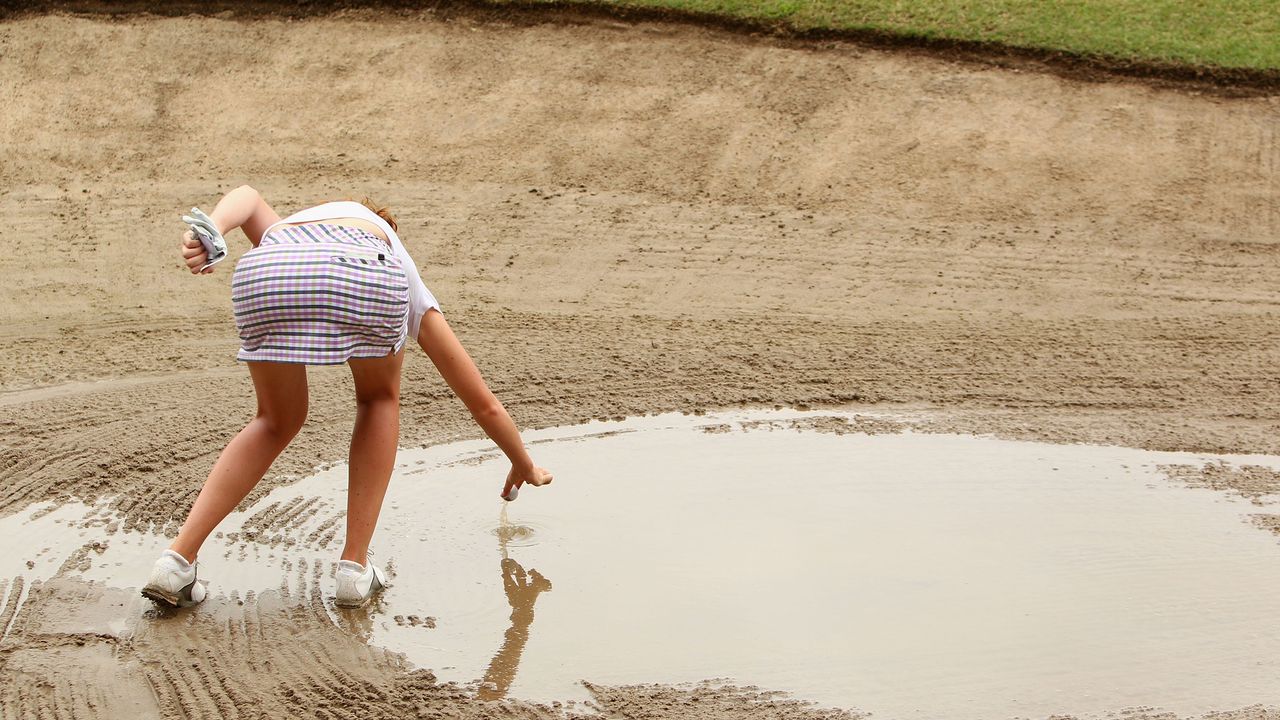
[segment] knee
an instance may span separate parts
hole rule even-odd
[[[256,419],[267,433],[282,444],[286,444],[294,438],[304,425],[307,415],[307,406],[303,406],[285,411],[264,412],[260,410]]]
[[[398,408],[399,404],[399,387],[386,387],[371,391],[358,393],[356,399],[357,405],[359,410]]]

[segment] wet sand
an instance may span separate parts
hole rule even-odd
[[[1277,98],[1227,99],[1125,83],[1097,84],[843,46],[801,46],[666,25],[514,25],[356,12],[305,20],[40,16],[0,23],[0,143],[0,338],[0,512],[14,514],[39,501],[105,503],[104,541],[127,527],[172,533],[216,454],[253,409],[250,386],[234,355],[227,268],[202,279],[181,273],[174,255],[179,212],[248,181],[282,210],[368,193],[396,209],[408,248],[495,390],[525,427],[546,427],[663,411],[758,406],[910,408],[921,428],[1168,451],[1280,453],[1277,203]],[[61,577],[41,582],[3,579],[0,707],[6,716],[181,715],[322,712],[342,718],[353,694],[369,714],[558,714],[556,707],[489,706],[332,623],[323,608],[324,567],[305,566],[305,588],[121,635],[102,625],[98,607],[133,602],[126,593]],[[732,717],[765,711],[784,718],[833,714],[714,685],[611,688],[590,687],[605,711],[640,717]],[[341,458],[353,417],[349,379],[334,369],[313,371],[310,422],[252,499]],[[416,349],[406,363],[404,443],[413,447],[476,436],[475,428]],[[1274,481],[1199,468],[1208,487],[1274,494]],[[65,562],[69,572],[95,551],[91,545]],[[1276,717],[1273,710],[1251,709],[1237,717]]]
[[[1240,460],[1099,446],[1047,444],[899,430],[869,434],[851,428],[892,418],[795,411],[741,411],[703,416],[671,414],[529,432],[540,458],[558,470],[553,488],[530,489],[511,505],[494,498],[491,485],[503,456],[487,441],[463,441],[401,452],[379,528],[376,559],[392,573],[392,587],[367,609],[350,611],[323,604],[332,623],[488,700],[561,701],[586,712],[593,697],[580,679],[604,685],[693,683],[715,676],[881,717],[971,720],[1075,714],[1093,718],[1120,707],[1152,706],[1186,715],[1261,702],[1280,706],[1280,661],[1272,650],[1280,638],[1280,543],[1252,526],[1253,500],[1188,486],[1166,468],[1207,462],[1230,469]],[[230,518],[202,550],[200,570],[212,596],[199,612],[219,613],[252,596],[258,605],[308,592],[308,572],[331,573],[346,494],[346,466],[340,465],[279,489]],[[69,504],[0,518],[0,536],[13,539],[0,576],[85,581],[115,588],[124,569],[148,565],[170,541],[161,534],[122,531],[98,541],[107,511]],[[142,618],[145,609],[132,602],[123,610],[101,607],[106,631],[130,640],[144,623],[182,622],[182,615]],[[1280,457],[1250,456],[1255,468],[1280,468]],[[56,564],[88,544],[72,569]]]

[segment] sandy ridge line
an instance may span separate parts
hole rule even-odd
[[[132,390],[147,386],[161,384],[181,384],[210,381],[243,374],[244,370],[238,367],[227,367],[173,372],[162,374],[109,378],[78,382],[71,382],[33,388],[0,392],[0,407],[14,407],[63,398],[113,393],[124,390]]]
[[[463,18],[481,22],[532,24],[551,22],[570,24],[658,24],[701,28],[785,44],[792,47],[820,47],[838,42],[984,66],[1049,73],[1071,79],[1098,82],[1129,80],[1157,87],[1195,91],[1232,98],[1280,95],[1280,69],[1237,68],[1129,58],[1014,45],[998,42],[925,37],[908,33],[871,29],[799,28],[784,21],[732,17],[709,12],[653,7],[630,7],[618,4],[575,0],[504,0],[497,4],[482,0],[436,0],[427,3],[404,0],[320,0],[303,4],[274,0],[150,3],[139,0],[113,3],[89,0],[46,0],[39,2],[0,0],[0,20],[47,13],[102,15],[124,18],[134,15],[182,16],[199,15],[227,18],[260,17],[308,18],[363,10],[396,14],[427,13],[442,19]]]

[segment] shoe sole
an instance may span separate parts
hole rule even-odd
[[[177,595],[161,588],[148,585],[141,590],[141,594],[157,604],[175,608],[190,607],[200,603],[191,601],[191,590],[197,580],[182,589],[181,594]]]
[[[172,594],[157,588],[148,587],[141,589],[141,595],[158,604],[176,608],[181,606],[179,598]]]

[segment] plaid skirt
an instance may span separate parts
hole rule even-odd
[[[333,224],[313,223],[274,230],[239,260],[232,278],[232,297],[235,319],[242,343],[238,360],[282,362],[321,365],[341,364],[353,358],[383,357],[399,351],[404,346],[409,305],[407,274],[387,243],[367,231]]]

